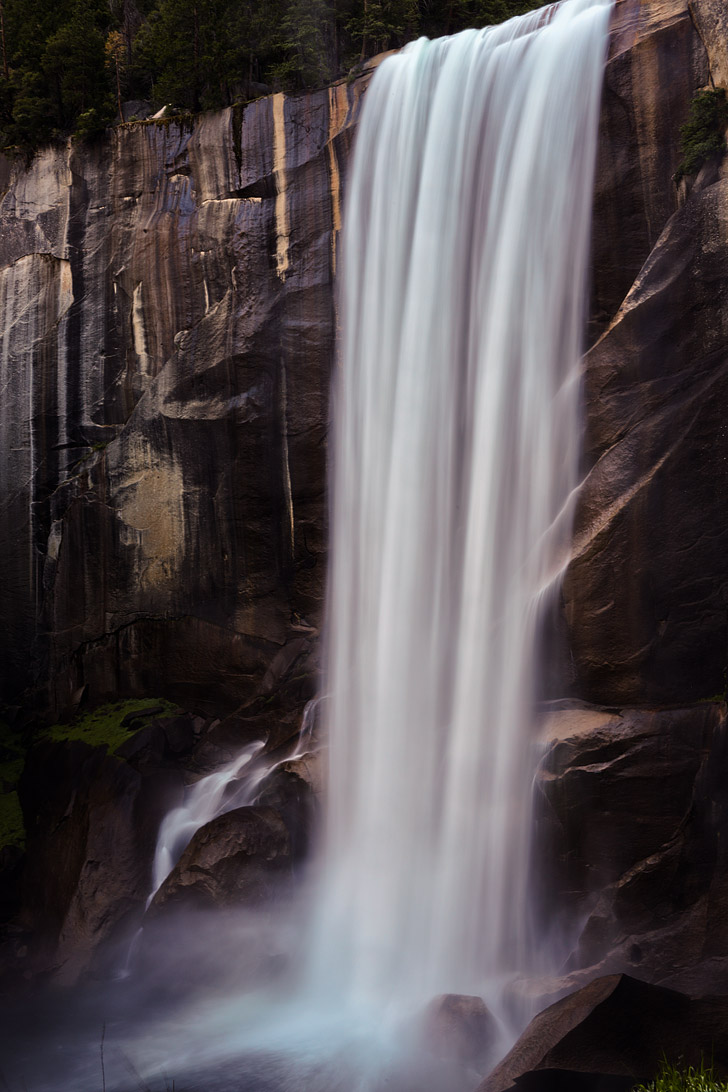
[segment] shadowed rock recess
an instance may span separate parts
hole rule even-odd
[[[120,696],[164,696],[198,718],[172,733],[150,725],[113,756],[85,744],[40,743],[33,746],[19,790],[29,836],[24,870],[8,856],[18,899],[8,899],[13,969],[51,970],[71,980],[92,963],[96,947],[144,904],[158,819],[188,781],[228,760],[243,741],[266,740],[269,752],[290,740],[315,689],[326,560],[325,466],[329,384],[336,338],[334,276],[348,153],[369,71],[352,82],[297,96],[276,95],[189,122],[171,119],[119,126],[98,144],[43,148],[31,163],[0,160],[0,418],[1,700],[53,720],[72,712],[81,695],[90,706]],[[620,0],[615,11],[603,99],[594,209],[590,346],[585,363],[585,444],[572,557],[549,632],[547,743],[537,786],[536,884],[565,947],[563,978],[542,985],[543,1004],[599,975],[629,974],[689,994],[720,993],[728,958],[726,679],[728,657],[728,159],[708,161],[696,179],[673,181],[681,158],[679,132],[698,88],[728,86],[728,28],[723,0]],[[184,899],[187,887],[206,903],[257,902],[275,889],[306,841],[290,817],[309,815],[313,792],[288,770],[298,787],[221,817],[200,832],[157,897],[155,909]],[[495,1090],[535,1067],[577,1070],[548,1040],[550,1053],[525,1047]],[[105,837],[121,847],[126,868],[102,882]],[[600,1057],[597,1072],[623,1079],[635,1071]],[[597,1001],[605,1004],[619,979],[610,977]],[[239,888],[247,868],[256,890]]]

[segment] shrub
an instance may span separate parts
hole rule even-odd
[[[713,156],[724,152],[726,147],[725,130],[728,125],[728,102],[725,89],[699,91],[692,100],[689,119],[680,129],[682,159],[675,177],[677,181],[684,176],[696,174],[704,163]]]

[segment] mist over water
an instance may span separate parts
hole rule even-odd
[[[323,715],[330,754],[324,844],[296,898],[267,911],[188,915],[147,927],[131,961],[127,937],[117,964],[136,969],[121,981],[99,983],[47,1018],[37,1007],[30,1036],[20,1019],[17,1055],[4,1076],[13,1092],[82,1092],[100,1087],[100,1024],[104,1021],[104,1083],[109,1092],[143,1088],[203,1092],[353,1092],[457,1092],[477,1086],[478,1072],[430,1056],[414,1018],[437,993],[480,994],[502,1022],[492,1064],[527,1017],[503,1006],[504,989],[516,976],[551,970],[527,896],[532,783],[536,759],[532,711],[539,672],[537,625],[568,557],[580,435],[580,364],[598,114],[611,2],[568,0],[496,28],[414,43],[379,66],[368,89],[348,183],[339,296],[343,335],[333,399],[332,542]],[[254,801],[267,771],[255,746],[193,788],[161,828],[150,899],[199,825],[229,807]],[[304,725],[299,750],[310,746],[310,726]]]

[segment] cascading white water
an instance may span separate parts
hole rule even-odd
[[[187,790],[184,801],[166,815],[160,827],[153,865],[152,880],[152,889],[147,901],[147,906],[176,863],[197,830],[215,818],[235,808],[251,803],[260,782],[270,772],[264,767],[252,776],[248,768],[256,754],[263,749],[264,744],[258,741],[243,749],[236,758],[224,766],[199,780]]]
[[[160,826],[152,869],[152,888],[147,900],[147,907],[197,831],[214,819],[236,808],[254,804],[258,793],[264,783],[277,768],[287,762],[292,762],[309,752],[317,708],[322,699],[318,697],[308,702],[304,708],[300,729],[295,740],[295,744],[284,757],[257,759],[265,747],[264,741],[257,741],[244,748],[233,760],[189,786],[181,804],[167,813]]]
[[[342,360],[335,386],[332,539],[328,634],[329,804],[317,958],[321,979],[359,1000],[409,1004],[443,991],[488,992],[488,983],[525,967],[526,913],[536,638],[540,602],[562,569],[568,549],[580,434],[580,360],[599,103],[611,4],[596,0],[570,0],[496,28],[432,41],[421,39],[381,64],[367,93],[347,196],[343,245]]]

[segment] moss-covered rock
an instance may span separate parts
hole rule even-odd
[[[105,747],[108,754],[113,755],[139,731],[148,727],[154,718],[173,716],[179,709],[171,702],[154,698],[141,698],[107,703],[70,721],[34,731],[20,729],[0,719],[0,850],[5,846],[24,847],[26,834],[23,816],[17,789],[26,761],[28,749],[31,744],[43,739],[55,742],[81,742],[93,747]]]
[[[114,754],[122,744],[128,741],[131,734],[148,725],[154,718],[174,715],[179,710],[172,702],[150,698],[139,698],[105,704],[66,723],[59,723],[45,730],[42,735],[55,741],[78,741],[87,743],[92,746],[106,746],[109,754]]]
[[[25,760],[25,748],[21,733],[6,722],[0,719],[0,850],[7,845],[23,848],[25,840],[25,833],[22,815],[17,792],[17,785],[22,772]]]

